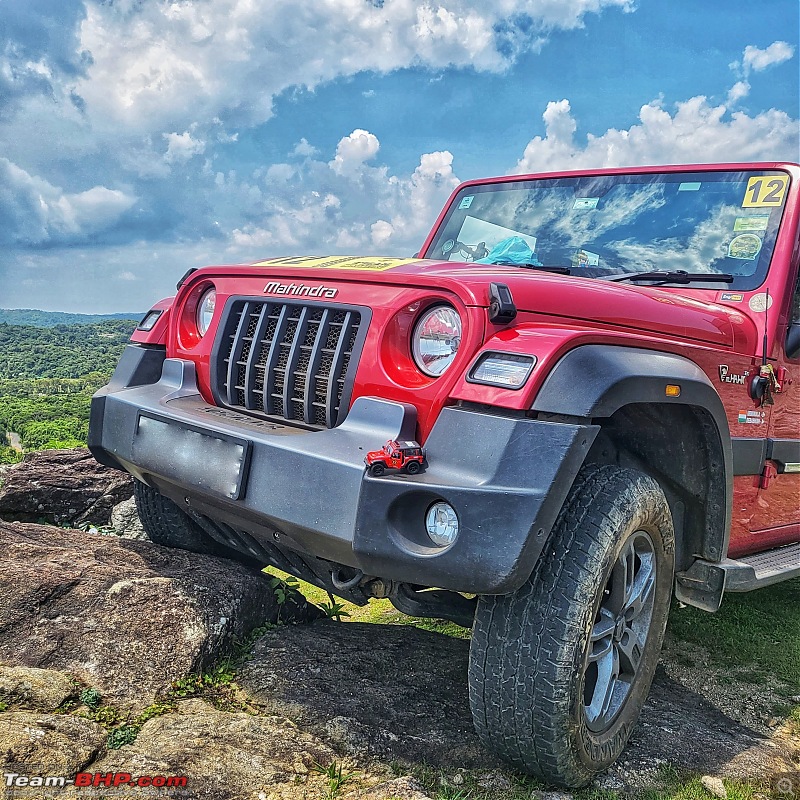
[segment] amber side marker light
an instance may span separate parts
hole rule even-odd
[[[665,389],[665,393],[667,397],[679,397],[681,393],[681,387],[678,385],[668,384]]]

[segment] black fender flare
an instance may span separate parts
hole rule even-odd
[[[713,423],[719,443],[720,463],[712,476],[720,501],[712,501],[712,511],[719,510],[717,515],[710,514],[703,546],[703,557],[718,562],[726,556],[730,532],[733,491],[733,460],[730,430],[721,398],[705,373],[691,359],[672,353],[614,345],[590,344],[577,347],[564,355],[551,370],[532,404],[532,411],[587,418],[594,420],[608,418],[626,405],[655,403],[694,407],[707,413]],[[680,386],[680,395],[676,397],[667,396],[665,390],[668,383]]]

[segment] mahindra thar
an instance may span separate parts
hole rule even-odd
[[[673,594],[684,603],[715,612],[725,592],[742,592],[800,576],[800,243],[800,166],[787,162],[614,169],[506,177],[466,182],[453,193],[417,256],[411,258],[289,257],[191,270],[180,280],[176,296],[156,303],[138,326],[109,384],[91,402],[90,448],[98,461],[132,474],[138,511],[152,540],[160,544],[281,569],[356,604],[387,597],[402,613],[448,619],[472,629],[468,684],[473,719],[481,742],[519,769],[565,787],[583,786],[618,757],[629,738],[652,682]],[[415,450],[412,469],[369,469],[365,456],[398,444]]]

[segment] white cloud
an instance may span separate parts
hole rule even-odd
[[[204,141],[194,137],[187,131],[181,134],[175,132],[163,134],[163,138],[167,140],[167,150],[163,159],[168,163],[184,163],[189,160],[195,155],[202,154],[205,150],[206,145]]]
[[[300,157],[312,157],[318,155],[319,152],[317,148],[313,146],[303,137],[296,145],[292,151],[292,155]]]
[[[746,73],[750,71],[760,72],[769,67],[780,64],[792,58],[795,47],[784,41],[775,41],[765,49],[761,49],[753,45],[748,45],[744,50],[742,62]]]
[[[294,250],[321,252],[389,252],[408,255],[418,249],[443,203],[458,183],[452,167],[453,157],[449,152],[424,153],[412,174],[405,176],[392,175],[384,164],[372,164],[380,150],[380,142],[372,132],[358,129],[340,140],[334,159],[328,162],[309,158],[299,165],[272,165],[263,178],[266,190],[243,211],[251,221],[234,229],[231,238],[232,252],[240,253],[249,248],[267,248],[277,254]],[[254,184],[242,182],[230,190],[240,199],[251,193]]]
[[[740,100],[747,96],[749,94],[751,87],[747,81],[737,81],[729,90],[727,94],[727,102],[729,106],[735,105]]]
[[[204,2],[112,3],[86,0],[86,14],[80,26],[80,48],[92,56],[85,75],[74,84],[96,126],[126,124],[131,131],[185,129],[192,121],[219,118],[235,125],[255,125],[271,117],[273,97],[292,86],[314,88],[323,82],[369,70],[384,72],[415,65],[436,69],[451,66],[493,71],[504,70],[519,52],[539,46],[551,30],[579,28],[587,14],[597,14],[608,8],[632,10],[634,0],[499,0],[490,4],[475,0],[386,0],[380,4],[357,0],[298,4],[293,0],[273,0],[269,5],[246,0]]]
[[[123,271],[117,275],[117,279],[124,281],[129,282],[137,280],[136,276],[133,272],[129,271]]]
[[[356,129],[348,136],[341,139],[337,146],[335,157],[329,164],[332,170],[339,175],[344,175],[354,177],[361,173],[364,164],[376,156],[380,147],[380,143],[375,135],[362,129]]]
[[[38,176],[33,176],[7,159],[0,157],[0,237],[10,242],[34,244],[81,241],[110,228],[119,221],[120,217],[133,206],[137,198],[122,191],[98,185],[78,193],[69,193]]]
[[[639,124],[627,129],[609,129],[601,135],[588,134],[585,144],[575,142],[576,125],[568,99],[549,103],[543,115],[546,133],[544,137],[536,137],[529,142],[514,171],[520,173],[551,170],[657,164],[797,159],[798,121],[781,110],[771,109],[751,117],[741,111],[732,111],[725,105],[711,105],[705,96],[697,96],[676,105],[674,113],[665,110],[660,101],[655,100],[640,109]]]

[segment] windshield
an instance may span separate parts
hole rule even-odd
[[[750,291],[762,283],[769,265],[789,183],[788,174],[773,170],[750,171],[612,175],[512,181],[464,187],[457,195],[424,257],[444,260],[540,267],[568,267],[573,275],[605,277],[627,273],[682,270],[691,273],[728,274],[724,287]],[[713,282],[701,285],[713,289]]]

